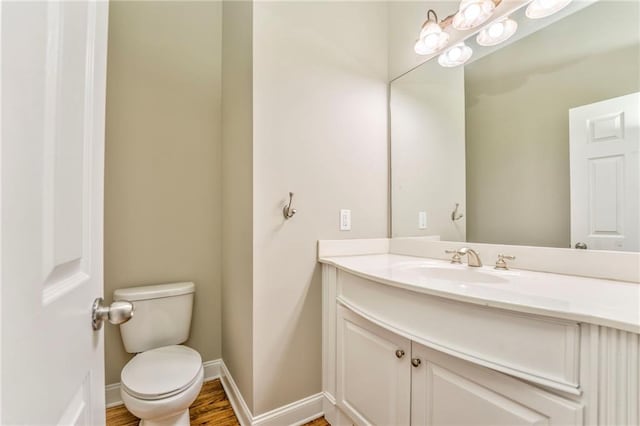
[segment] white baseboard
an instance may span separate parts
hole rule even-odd
[[[106,386],[105,390],[106,402],[106,408],[109,408],[123,404],[120,393],[120,383],[115,383]]]
[[[229,372],[223,361],[221,367],[221,373],[220,377],[222,385],[241,426],[251,426],[253,422],[253,417],[235,382]]]
[[[236,384],[225,365],[222,361],[221,368],[221,382],[229,399],[239,421],[242,426],[297,426],[306,423],[323,415],[323,394],[319,393],[294,402],[254,417],[249,409]]]
[[[297,426],[302,425],[323,415],[323,394],[319,393],[284,406],[254,417],[252,425],[269,426],[284,426],[282,425]]]
[[[120,383],[116,383],[105,386],[106,404],[106,408],[109,408],[123,404],[120,393]],[[222,361],[220,358],[216,360],[203,362],[204,376],[204,381],[210,381],[219,378]]]
[[[221,369],[222,361],[221,359],[203,362],[204,374],[204,380],[205,382],[213,380],[219,378]]]

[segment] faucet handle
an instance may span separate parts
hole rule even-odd
[[[509,269],[506,261],[504,260],[514,260],[517,258],[516,257],[512,255],[498,254],[498,258],[495,265],[494,269],[503,270],[507,270]]]
[[[452,258],[450,259],[450,263],[455,264],[461,264],[461,257],[459,251],[460,250],[454,250],[449,249],[445,250],[446,255],[447,254],[453,254]]]

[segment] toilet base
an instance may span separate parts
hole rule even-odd
[[[139,423],[140,426],[190,426],[190,419],[189,410],[187,409],[174,415],[167,417],[159,419],[153,419],[141,420]]]

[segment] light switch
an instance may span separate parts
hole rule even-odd
[[[344,209],[340,209],[340,230],[343,231],[347,231],[351,230],[351,210]]]
[[[426,229],[427,227],[427,216],[426,211],[420,211],[419,213],[418,224],[418,228],[421,229]]]

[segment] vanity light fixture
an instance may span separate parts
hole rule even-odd
[[[472,49],[463,42],[462,42],[455,45],[449,49],[439,56],[438,61],[439,64],[444,67],[453,67],[461,65],[468,61],[472,54]]]
[[[445,49],[451,36],[447,30],[450,26],[459,31],[471,30],[482,25],[490,19],[494,13],[496,8],[504,0],[461,0],[458,11],[454,14],[439,21],[435,11],[431,9],[427,12],[427,20],[422,26],[419,37],[414,46],[415,52],[420,55],[430,55]],[[498,18],[483,27],[475,37],[479,46],[492,46],[502,43],[514,35],[519,23],[507,16]],[[565,8],[573,0],[529,0],[525,13],[528,18],[535,19],[547,17]],[[438,61],[442,67],[454,67],[463,64],[469,60],[473,52],[463,41],[450,47],[439,56]]]
[[[568,5],[572,0],[533,0],[527,7],[525,13],[528,18],[533,19],[538,19],[547,17],[559,11]]]
[[[481,46],[493,46],[501,43],[507,40],[516,32],[518,25],[516,21],[507,17],[506,17],[490,24],[481,30],[476,39],[476,42]]]
[[[418,39],[414,47],[415,52],[420,55],[425,55],[433,53],[444,48],[448,42],[449,38],[449,33],[443,31],[438,21],[438,18],[434,10],[430,9],[427,13],[427,20],[423,25]]]
[[[496,5],[493,0],[462,0],[458,11],[454,16],[452,22],[453,27],[458,30],[468,30],[476,27],[482,24],[488,20],[494,12]]]

